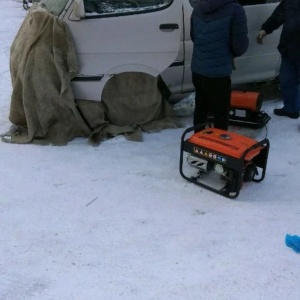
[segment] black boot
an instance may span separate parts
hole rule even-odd
[[[280,109],[274,109],[274,114],[278,116],[284,116],[294,119],[298,119],[299,117],[299,112],[291,113],[284,111],[284,109],[282,108]]]

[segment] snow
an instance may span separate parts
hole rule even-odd
[[[179,157],[180,139],[183,129],[172,129],[150,134],[144,133],[144,141],[140,143],[128,141],[121,136],[104,142],[97,147],[89,146],[86,139],[77,139],[63,147],[9,144],[0,142],[1,169],[0,224],[0,300],[7,300],[88,300],[94,299],[159,300],[213,300],[300,299],[300,272],[299,255],[285,245],[285,234],[299,235],[300,200],[299,191],[300,143],[299,120],[273,116],[273,109],[281,105],[281,99],[273,99],[263,103],[263,109],[273,117],[268,125],[268,137],[271,144],[266,177],[261,183],[245,183],[236,201],[229,199],[187,182],[179,175]],[[1,0],[0,47],[0,86],[1,92],[0,133],[7,131],[10,125],[8,118],[11,90],[9,66],[9,47],[26,13],[20,1]],[[191,116],[183,118],[187,127],[191,125]],[[266,135],[264,130],[257,137]]]

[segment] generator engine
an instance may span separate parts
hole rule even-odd
[[[268,155],[270,144],[267,138],[259,141],[231,132],[213,128],[208,128],[197,132],[186,138],[187,134],[195,130],[195,127],[191,127],[185,130],[181,138],[180,165],[180,173],[183,178],[189,181],[229,198],[237,198],[239,194],[243,182],[259,182],[264,179],[266,170]]]

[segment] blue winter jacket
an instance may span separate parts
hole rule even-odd
[[[262,26],[261,29],[266,31],[267,35],[271,33],[276,29],[283,25],[279,44],[278,49],[282,56],[295,61],[300,62],[300,0],[282,0],[268,19]]]
[[[244,8],[235,0],[201,0],[194,9],[191,18],[191,30],[190,34],[194,45],[191,66],[192,72],[210,77],[223,77],[231,75],[233,68],[233,59],[245,53],[249,44],[248,35],[247,20]]]

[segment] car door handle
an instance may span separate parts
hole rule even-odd
[[[179,25],[175,23],[170,23],[168,24],[160,24],[160,27],[158,27],[162,30],[172,30],[179,29]]]

